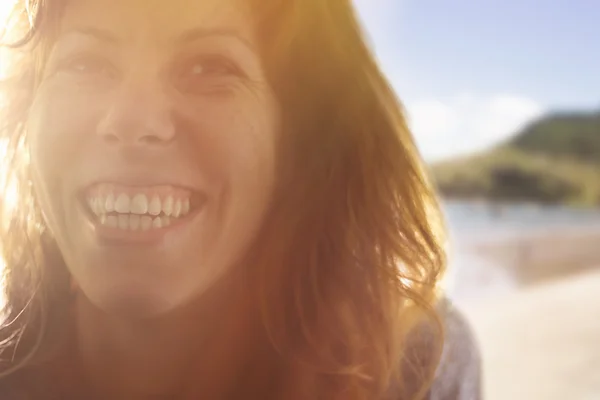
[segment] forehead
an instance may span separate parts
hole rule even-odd
[[[67,31],[73,27],[88,26],[96,26],[110,29],[124,39],[149,39],[157,41],[165,41],[177,36],[182,32],[198,28],[211,29],[229,29],[237,31],[241,35],[252,42],[254,30],[250,10],[244,0],[76,0],[70,2],[65,11],[61,26],[61,31]]]

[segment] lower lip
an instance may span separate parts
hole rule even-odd
[[[198,215],[201,210],[196,209],[183,217],[172,220],[168,226],[157,228],[153,227],[147,230],[126,230],[101,224],[97,217],[88,213],[88,219],[91,223],[94,232],[101,243],[108,245],[145,244],[156,244],[164,240],[167,235],[171,235],[179,231],[187,225]]]

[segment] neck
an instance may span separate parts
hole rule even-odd
[[[148,320],[135,320],[119,318],[107,314],[95,307],[81,294],[76,302],[76,331],[79,357],[85,379],[95,393],[102,393],[102,398],[121,399],[139,399],[160,396],[171,398],[179,396],[186,397],[185,392],[202,393],[203,398],[223,399],[255,349],[257,328],[258,317],[252,311],[247,298],[229,298],[218,301],[210,300],[210,310],[202,311],[202,306],[189,307],[159,318]]]

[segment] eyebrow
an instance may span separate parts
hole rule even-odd
[[[178,42],[186,44],[209,37],[215,36],[228,37],[239,40],[241,42],[251,49],[254,48],[253,44],[246,38],[242,36],[238,30],[230,28],[193,28],[184,32],[177,40]]]
[[[186,31],[174,40],[175,43],[186,44],[209,37],[218,36],[234,38],[241,42],[251,49],[255,48],[250,41],[242,36],[238,30],[230,28],[193,28]],[[76,34],[87,36],[89,36],[97,40],[113,44],[117,43],[121,40],[116,34],[104,29],[91,26],[80,26],[69,30],[63,34],[66,36]]]
[[[95,27],[89,26],[83,26],[70,29],[63,34],[66,36],[76,34],[92,37],[97,40],[112,43],[117,43],[120,39],[114,34],[107,30]]]

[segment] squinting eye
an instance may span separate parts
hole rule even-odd
[[[114,74],[114,70],[111,64],[102,58],[94,56],[80,56],[67,61],[61,65],[61,69],[63,71],[80,75],[103,75],[112,77]]]
[[[239,69],[235,64],[224,58],[220,57],[198,57],[189,61],[180,67],[180,72],[183,77],[191,78],[195,79],[231,75],[239,75],[240,73]]]
[[[190,61],[189,65],[191,74],[195,76],[218,75],[239,74],[239,70],[236,65],[224,58],[220,57],[200,57]]]
[[[177,78],[177,85],[181,91],[191,93],[201,93],[207,90],[221,89],[230,81],[229,78],[235,78],[243,75],[240,68],[234,63],[226,58],[219,56],[199,56],[188,60],[178,66],[176,72]]]

